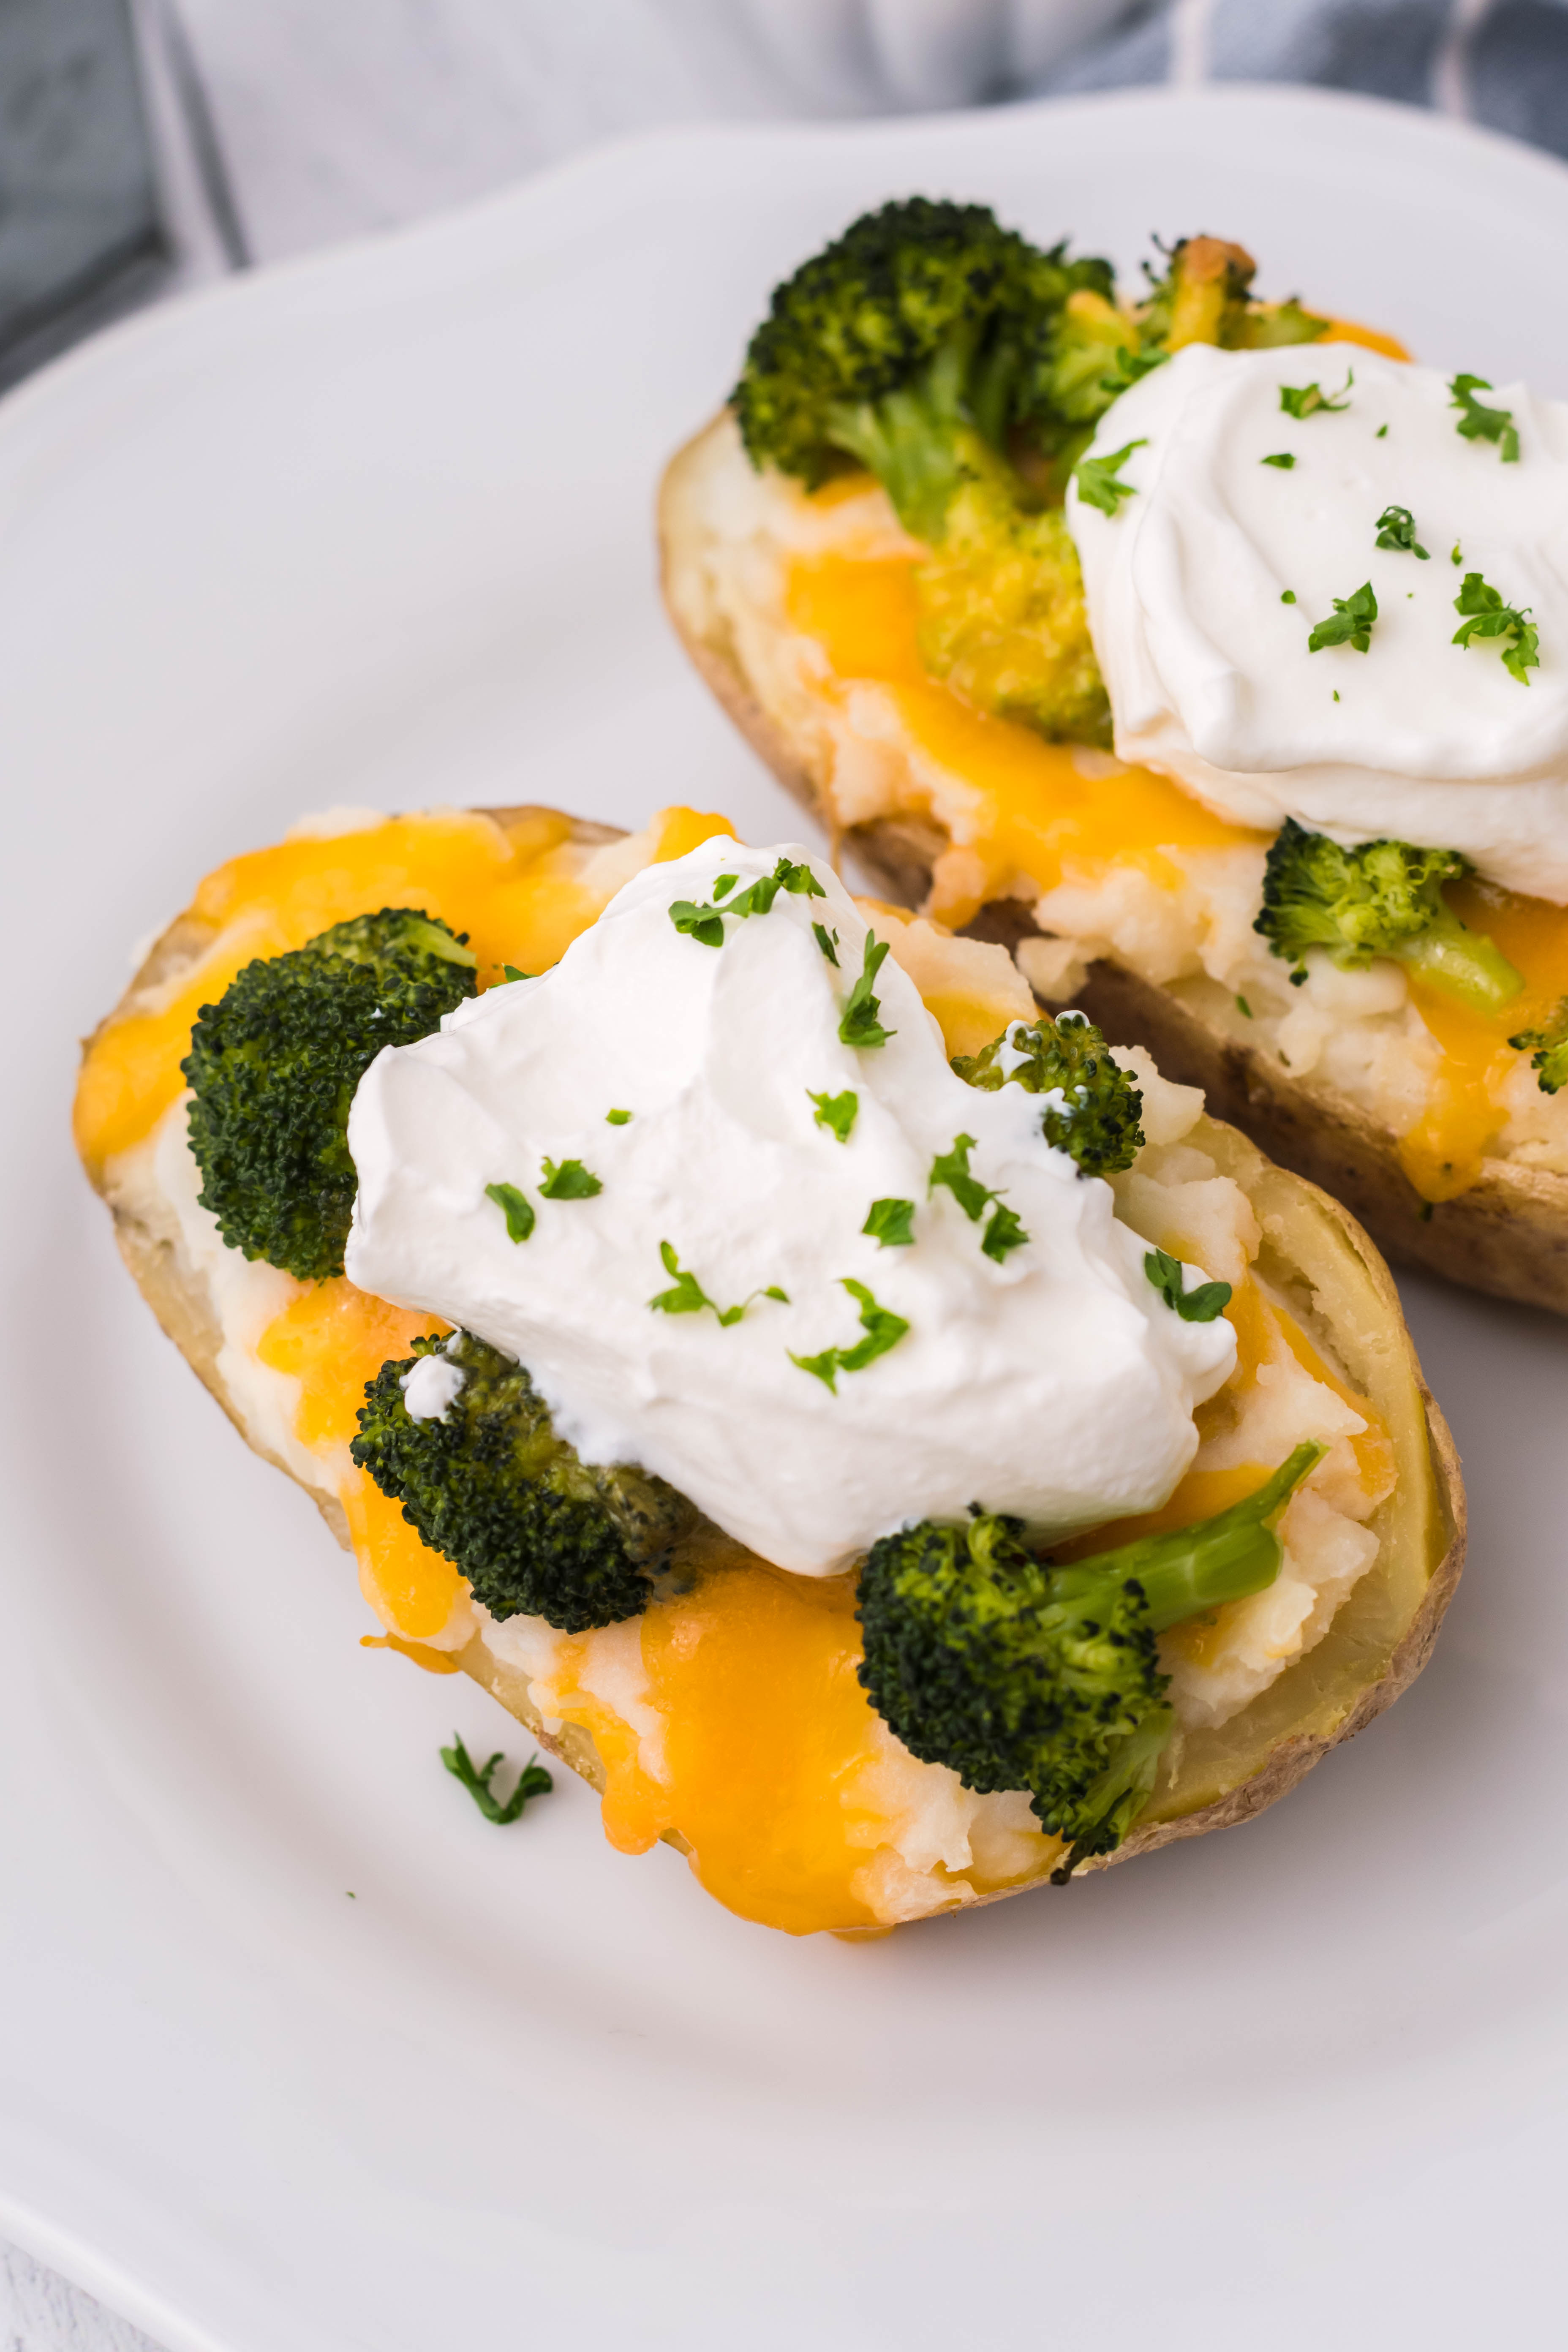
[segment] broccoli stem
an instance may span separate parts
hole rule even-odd
[[[1184,1528],[1142,1538],[1052,1572],[1052,1598],[1064,1603],[1089,1599],[1097,1591],[1133,1578],[1142,1590],[1148,1626],[1156,1633],[1215,1606],[1265,1589],[1276,1577],[1282,1554],[1279,1538],[1267,1524],[1327,1449],[1310,1441],[1300,1445],[1254,1493],[1225,1512]]]
[[[970,415],[972,393],[988,413],[1001,414],[1005,405],[995,370],[981,370],[973,384],[976,331],[967,327],[950,335],[914,383],[888,392],[874,402],[836,404],[827,414],[830,438],[878,476],[908,530],[932,545],[942,539],[949,505],[973,467],[965,463],[964,443],[977,429]]]
[[[1520,995],[1525,984],[1522,976],[1487,936],[1471,929],[1445,906],[1426,929],[1384,950],[1418,973],[1427,985],[1484,1016],[1496,1013]]]

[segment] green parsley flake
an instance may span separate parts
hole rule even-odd
[[[1456,542],[1451,550],[1450,560],[1452,564],[1457,568],[1460,566],[1463,561],[1460,543]]]
[[[647,1303],[649,1309],[673,1316],[711,1309],[721,1328],[731,1328],[742,1320],[753,1300],[764,1297],[788,1305],[788,1295],[776,1285],[752,1292],[745,1300],[722,1310],[703,1290],[695,1275],[681,1268],[674,1247],[667,1239],[659,1244],[660,1257],[666,1271],[675,1278],[672,1287],[651,1297]]]
[[[518,1188],[509,1183],[492,1183],[485,1187],[486,1196],[502,1210],[509,1235],[514,1244],[521,1244],[530,1237],[535,1228],[536,1213],[531,1203]]]
[[[540,1187],[542,1197],[560,1201],[576,1201],[589,1199],[600,1193],[603,1188],[600,1180],[586,1170],[579,1160],[569,1159],[559,1164],[547,1157],[542,1161],[543,1178]]]
[[[1085,457],[1075,469],[1072,477],[1083,502],[1114,518],[1122,500],[1135,494],[1135,487],[1118,479],[1120,469],[1137,448],[1147,446],[1146,437],[1131,442],[1116,452],[1096,458]]]
[[[521,970],[508,963],[502,963],[502,970],[505,982],[510,983],[527,980],[535,976]]]
[[[605,1114],[606,1123],[618,1127],[629,1123],[633,1116],[629,1110],[619,1108],[613,1108]]]
[[[494,1752],[482,1767],[475,1765],[459,1734],[454,1733],[452,1746],[438,1750],[445,1768],[462,1783],[486,1819],[496,1825],[508,1825],[518,1819],[531,1798],[550,1792],[554,1788],[552,1774],[537,1762],[537,1752],[522,1769],[509,1798],[503,1802],[493,1794],[492,1777],[503,1759],[502,1751]]]
[[[849,1349],[830,1348],[811,1358],[791,1354],[791,1360],[820,1381],[835,1394],[837,1373],[861,1370],[889,1350],[910,1330],[909,1322],[879,1304],[867,1286],[850,1278],[841,1278],[841,1286],[859,1302],[859,1322],[867,1336]]]
[[[781,889],[788,893],[825,898],[826,892],[807,866],[781,857],[772,876],[757,879],[731,902],[724,911],[742,918],[769,913]]]
[[[1374,437],[1381,438],[1386,437],[1389,428],[1386,422],[1377,429]]]
[[[873,1201],[861,1233],[877,1240],[880,1247],[913,1245],[912,1223],[915,1203],[910,1200],[886,1198]]]
[[[1485,406],[1475,398],[1476,392],[1493,388],[1489,380],[1463,373],[1450,382],[1451,405],[1463,411],[1455,427],[1460,436],[1475,441],[1484,440],[1499,446],[1501,462],[1518,462],[1520,456],[1520,438],[1510,410]]]
[[[1376,598],[1369,581],[1346,599],[1332,599],[1333,615],[1313,625],[1307,643],[1310,652],[1347,644],[1364,655],[1369,649],[1372,630],[1379,615]]]
[[[678,932],[690,937],[703,944],[716,949],[723,946],[724,931],[721,914],[713,907],[679,899],[670,905],[668,911],[671,921]]]
[[[1237,994],[1235,1000],[1237,1007],[1243,1016],[1250,1020],[1254,1017],[1252,1010],[1248,1002],[1243,995]]]
[[[1284,470],[1290,470],[1295,467],[1297,460],[1294,455],[1289,452],[1281,452],[1265,456],[1260,462],[1264,465]]]
[[[717,900],[726,896],[734,887],[739,877],[733,874],[726,874],[716,878],[712,887],[712,898]]]
[[[1281,411],[1300,421],[1320,413],[1339,413],[1349,407],[1348,394],[1353,384],[1353,371],[1348,371],[1345,382],[1333,395],[1326,394],[1317,382],[1300,387],[1279,386]]]
[[[982,1253],[996,1263],[1002,1263],[1011,1251],[1026,1244],[1030,1237],[1014,1211],[998,1201],[994,1207],[982,1241]]]
[[[960,1133],[948,1152],[934,1157],[928,1184],[928,1194],[942,1186],[949,1190],[972,1223],[978,1223],[989,1207],[992,1212],[982,1243],[983,1253],[999,1264],[1014,1249],[1026,1244],[1030,1237],[1015,1213],[1003,1205],[1000,1196],[974,1177],[968,1167],[969,1154],[975,1147],[975,1138]]]
[[[847,1141],[858,1114],[858,1096],[849,1089],[837,1096],[807,1090],[809,1098],[815,1106],[815,1123],[831,1131],[841,1144]]]
[[[1144,1255],[1144,1274],[1167,1304],[1184,1321],[1202,1323],[1213,1321],[1221,1314],[1232,1297],[1232,1286],[1217,1281],[1205,1283],[1189,1291],[1184,1288],[1184,1271],[1180,1261],[1157,1248]]]
[[[1502,662],[1511,676],[1528,687],[1527,670],[1538,666],[1538,630],[1526,617],[1531,608],[1515,608],[1504,604],[1500,593],[1487,584],[1479,571],[1466,573],[1459,594],[1455,600],[1455,609],[1464,617],[1451,642],[1466,647],[1474,640],[1512,639],[1502,647]]]
[[[1292,605],[1296,604],[1297,600],[1295,592],[1289,590],[1281,593],[1280,601],[1282,604]]]
[[[823,955],[835,968],[838,968],[838,958],[837,952],[838,935],[836,930],[830,935],[824,925],[818,921],[814,921],[812,927],[814,936]]]
[[[872,992],[877,973],[889,951],[889,943],[878,941],[874,932],[868,932],[863,951],[863,967],[845,1002],[838,1030],[839,1040],[851,1047],[868,1049],[883,1046],[895,1033],[886,1029],[879,1023],[879,1001]]]
[[[1388,505],[1377,519],[1375,544],[1377,548],[1414,553],[1421,561],[1428,560],[1428,551],[1415,541],[1414,519],[1410,510],[1395,505]]]

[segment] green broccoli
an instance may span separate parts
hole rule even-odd
[[[413,1357],[387,1362],[367,1388],[351,1456],[403,1510],[426,1543],[451,1560],[468,1579],[475,1596],[497,1619],[530,1613],[569,1633],[640,1614],[650,1595],[650,1580],[695,1516],[688,1503],[661,1481],[631,1465],[588,1466],[553,1430],[550,1414],[522,1366],[460,1330],[447,1339],[417,1339]],[[420,1358],[438,1355],[464,1377],[442,1412],[416,1420],[410,1412],[403,1385]]]
[[[1541,1090],[1551,1096],[1568,1084],[1568,996],[1561,999],[1541,1026],[1518,1033],[1509,1039],[1510,1045],[1521,1051],[1531,1049],[1531,1066],[1539,1072],[1538,1083]]]
[[[1249,297],[1255,264],[1242,247],[1211,237],[1184,238],[1169,250],[1164,275],[1152,278],[1149,299],[1130,311],[1096,289],[1074,290],[1055,317],[1022,403],[1035,444],[1049,461],[1048,486],[1058,499],[1103,414],[1119,395],[1176,351],[1195,341],[1238,349],[1312,341],[1326,332],[1328,321],[1303,310],[1298,301],[1262,303]]]
[[[1025,505],[999,463],[973,470],[950,501],[942,539],[915,572],[918,646],[924,668],[979,709],[1030,725],[1047,739],[1110,744],[1110,705],[1090,639],[1079,557],[1059,505],[1036,510]]]
[[[195,1095],[189,1116],[189,1141],[205,1180],[201,1197],[228,1245],[310,1281],[341,1274],[357,1181],[345,1138],[349,1111],[358,1082],[381,1048],[423,1037],[475,990],[477,961],[463,939],[417,908],[384,908],[336,925],[289,953],[251,962],[238,972],[219,1002],[201,1007],[182,1070]]]
[[[951,1767],[976,1792],[1027,1789],[1044,1828],[1071,1842],[1061,1876],[1089,1856],[1114,1851],[1147,1802],[1172,1719],[1155,1639],[1162,1631],[1272,1583],[1282,1550],[1269,1523],[1326,1449],[1305,1443],[1248,1498],[1210,1519],[1056,1568],[1026,1549],[1021,1521],[975,1510],[967,1526],[925,1521],[877,1542],[862,1568],[858,1604],[865,1651],[858,1675],[881,1717],[917,1759]]]
[[[848,460],[868,467],[883,483],[906,526],[928,541],[940,538],[949,502],[965,478],[1005,447],[1009,429],[1019,420],[1050,321],[1074,289],[1111,290],[1111,268],[1101,259],[1068,259],[1063,247],[1046,253],[1000,226],[989,208],[916,197],[864,215],[774,291],[768,317],[753,335],[733,400],[746,448],[755,465],[770,463],[815,488]]]
[[[1070,1154],[1084,1175],[1108,1176],[1130,1168],[1145,1140],[1140,1123],[1142,1096],[1131,1078],[1110,1056],[1101,1033],[1080,1013],[1071,1012],[1029,1023],[1016,1022],[975,1056],[955,1056],[951,1066],[969,1085],[992,1092],[1011,1082],[1046,1098],[1042,1124],[1047,1141]]]
[[[1269,941],[1271,951],[1304,971],[1303,959],[1309,948],[1322,948],[1341,969],[1363,968],[1377,956],[1405,962],[1428,984],[1479,1013],[1494,1013],[1512,1000],[1524,985],[1521,975],[1487,937],[1465,926],[1443,900],[1443,884],[1462,878],[1470,868],[1458,853],[1382,839],[1348,850],[1288,819],[1268,854],[1262,907],[1253,929]]]

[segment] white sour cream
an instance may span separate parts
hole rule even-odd
[[[525,1363],[564,1433],[591,1462],[636,1461],[667,1479],[729,1532],[779,1566],[810,1575],[837,1571],[881,1534],[924,1515],[962,1516],[972,1499],[1063,1532],[1159,1505],[1195,1451],[1192,1413],[1235,1362],[1229,1323],[1184,1323],[1146,1280],[1143,1242],[1114,1219],[1112,1192],[1042,1139],[1039,1102],[1016,1086],[984,1094],[951,1072],[938,1025],[890,957],[874,982],[889,1043],[858,1050],[839,1040],[843,1003],[861,966],[867,925],[826,863],[795,845],[758,851],[721,840],[637,876],[545,976],[497,988],[457,1010],[437,1035],[381,1054],[358,1088],[348,1133],[361,1183],[346,1258],[350,1279],[383,1297],[451,1318]],[[769,913],[726,919],[720,948],[676,931],[670,903],[710,900],[716,877],[769,876],[781,856],[812,864],[826,898],[779,894]],[[950,1190],[928,1191],[932,1163],[963,1133],[974,1138],[970,1168],[1019,1218],[1030,1239],[995,1263]],[[827,1385],[792,1359],[854,1349],[868,1336],[847,1278],[910,1327],[887,1351]],[[913,1202],[912,1245],[883,1247],[861,1231],[876,1200]],[[713,1305],[672,1314],[649,1304],[680,1284],[660,1255],[665,1244]],[[576,1160],[603,1188],[587,1198],[545,1197],[542,1170]],[[515,1185],[534,1213],[532,1232],[517,1243],[486,1186]],[[858,1100],[847,1142],[816,1120],[814,1094]],[[837,933],[837,968],[821,953],[813,922]]]
[[[1171,773],[1221,814],[1273,830],[1287,814],[1349,844],[1385,835],[1458,850],[1500,883],[1568,903],[1568,404],[1540,399],[1517,383],[1478,394],[1483,404],[1511,410],[1521,455],[1504,464],[1497,444],[1460,437],[1446,377],[1345,345],[1232,353],[1190,346],[1121,396],[1102,419],[1091,454],[1102,457],[1140,439],[1119,476],[1134,489],[1110,518],[1070,493],[1067,516],[1083,563],[1092,637],[1110,695],[1120,756]],[[1511,605],[1531,607],[1540,663],[1523,685],[1505,669],[1496,644],[1454,645],[1456,594],[1474,570]],[[1307,647],[1311,627],[1369,581],[1379,607],[1369,649]],[[1386,507],[1407,509],[1429,561],[1373,544]],[[1298,419],[1282,409],[1280,388],[1314,383],[1349,404]],[[1263,462],[1279,453],[1295,457],[1289,470]]]

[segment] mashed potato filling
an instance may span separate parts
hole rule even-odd
[[[1456,910],[1491,937],[1525,976],[1525,993],[1490,1020],[1462,1011],[1385,960],[1347,973],[1313,950],[1301,986],[1254,930],[1268,836],[1215,815],[1172,780],[1090,747],[1047,743],[1026,727],[974,710],[920,662],[913,572],[928,551],[901,530],[881,489],[861,476],[812,497],[781,475],[754,473],[728,419],[689,453],[688,509],[704,535],[676,585],[683,624],[696,639],[731,650],[769,719],[799,753],[827,810],[846,828],[901,818],[942,833],[926,913],[959,929],[988,900],[1013,896],[1029,904],[1046,937],[1019,950],[1025,973],[1047,1002],[1070,1002],[1089,961],[1107,956],[1191,1003],[1207,1019],[1277,1062],[1305,1087],[1348,1098],[1397,1138],[1405,1171],[1425,1199],[1444,1200],[1473,1184],[1488,1154],[1568,1174],[1568,1092],[1548,1097],[1508,1037],[1543,1020],[1568,989],[1568,911],[1487,884],[1451,893]]]
[[[464,1580],[355,1468],[346,1452],[366,1380],[437,1319],[392,1307],[340,1278],[312,1286],[226,1248],[200,1200],[177,1071],[195,1005],[217,992],[256,938],[278,953],[348,915],[409,895],[485,938],[450,878],[420,872],[416,819],[294,842],[225,870],[202,964],[150,988],[94,1043],[84,1096],[85,1140],[127,1138],[101,1154],[108,1192],[167,1251],[183,1286],[208,1298],[216,1328],[215,1359],[250,1443],[303,1480],[353,1543],[364,1591],[389,1646],[446,1671],[474,1643],[521,1679],[544,1727],[591,1732],[603,1771],[605,1833],[628,1853],[669,1838],[710,1891],[743,1916],[792,1931],[878,1929],[980,1899],[1040,1875],[1060,1850],[1039,1828],[1025,1793],[974,1794],[951,1770],[915,1760],[871,1709],[858,1684],[853,1577],[792,1577],[711,1533],[692,1545],[643,1617],[578,1637],[532,1618],[496,1621],[472,1601]],[[1214,1513],[1251,1490],[1305,1436],[1330,1449],[1281,1517],[1284,1565],[1273,1587],[1163,1637],[1179,1724],[1193,1731],[1228,1721],[1318,1641],[1378,1549],[1367,1519],[1393,1486],[1392,1453],[1381,1424],[1253,1270],[1261,1235],[1247,1196],[1193,1140],[1201,1095],[1161,1081],[1146,1054],[1125,1055],[1144,1093],[1145,1150],[1116,1184],[1118,1215],[1139,1234],[1232,1283],[1237,1370],[1196,1415],[1199,1446],[1191,1468],[1160,1510],[1077,1539],[1078,1552]],[[552,958],[641,865],[684,851],[718,822],[673,811],[646,834],[595,850],[552,837],[464,835],[487,888],[506,887],[537,928],[485,940],[489,951]],[[972,1051],[1033,1008],[1029,992],[1005,950],[952,937],[940,924],[866,906],[956,1051]],[[438,860],[454,845],[444,819],[427,844]]]

